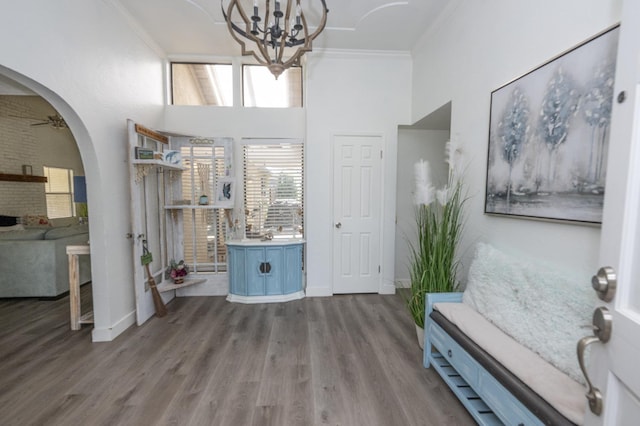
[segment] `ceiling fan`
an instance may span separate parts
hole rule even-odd
[[[36,123],[32,123],[31,126],[38,126],[49,125],[55,129],[59,129],[68,128],[68,126],[64,119],[57,113],[53,115],[49,115],[45,118],[38,118],[34,117],[20,116],[10,115],[10,117],[32,120],[38,121]]]

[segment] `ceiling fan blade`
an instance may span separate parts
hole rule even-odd
[[[42,121],[44,119],[42,118],[30,117],[26,116],[8,115],[8,117],[17,118],[25,119],[34,120]]]
[[[56,113],[55,115],[51,115],[46,118],[39,118],[33,117],[12,115],[8,115],[8,117],[24,119],[31,120],[35,120],[39,123],[34,123],[29,126],[38,126],[49,125],[56,129],[61,129],[68,128],[67,124],[62,117],[62,116]]]

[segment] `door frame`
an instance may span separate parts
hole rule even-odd
[[[632,400],[624,392],[625,386],[633,386],[636,397],[640,396],[640,376],[634,355],[640,353],[640,346],[637,342],[637,335],[640,325],[637,315],[638,307],[628,309],[631,298],[631,274],[638,271],[638,266],[632,267],[636,256],[640,253],[639,239],[636,235],[640,217],[640,203],[637,198],[640,191],[640,184],[635,180],[640,174],[636,167],[640,158],[640,67],[638,63],[640,48],[637,41],[640,34],[640,3],[634,0],[624,0],[623,4],[616,70],[606,185],[598,265],[594,265],[594,272],[601,266],[612,266],[617,274],[618,289],[610,302],[601,301],[596,305],[608,308],[613,318],[611,339],[605,343],[597,342],[591,349],[587,370],[594,386],[599,389],[603,397],[603,413],[597,417],[587,408],[584,424],[589,426],[615,424],[626,413],[618,412],[620,402]],[[636,413],[640,412],[640,405],[636,402],[633,406]],[[619,97],[624,92],[626,100]],[[633,297],[638,300],[638,292]]]
[[[380,269],[378,276],[378,294],[383,294],[385,265],[384,264],[384,251],[383,251],[385,239],[384,232],[384,211],[385,189],[386,176],[385,175],[385,161],[386,135],[382,132],[348,132],[331,132],[330,137],[331,142],[330,147],[330,159],[331,163],[330,172],[331,185],[329,185],[330,210],[328,225],[331,231],[331,283],[330,287],[331,295],[335,294],[336,282],[334,281],[335,277],[335,270],[337,266],[334,261],[335,251],[334,215],[335,201],[335,189],[333,184],[333,180],[336,170],[335,154],[337,142],[337,138],[342,136],[351,137],[375,137],[380,139],[380,144],[379,148],[381,152],[380,165],[380,198],[378,228],[379,235],[378,262]]]

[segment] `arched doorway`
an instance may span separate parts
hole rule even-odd
[[[0,297],[29,297],[38,299],[55,300],[67,295],[60,287],[60,271],[68,272],[64,250],[65,244],[75,245],[88,243],[88,226],[84,225],[85,232],[77,229],[78,217],[87,217],[87,200],[72,197],[81,190],[74,191],[74,177],[83,179],[75,180],[76,186],[85,178],[84,157],[92,154],[93,148],[87,130],[77,115],[61,97],[33,80],[0,66],[0,132],[5,131],[3,147],[5,161],[1,171],[14,179],[13,183],[7,183],[4,188],[0,188],[4,198],[0,202],[0,215],[19,218],[31,230],[43,224],[43,235],[36,237],[48,240],[46,245],[56,247],[47,249],[23,242],[12,243],[16,261],[12,262],[14,270],[21,269],[32,274],[26,279],[20,280],[19,273],[12,281],[20,284],[22,288],[32,286],[33,292],[0,294]],[[82,262],[81,283],[90,281],[90,260],[86,255]],[[38,275],[38,266],[46,260],[53,262],[55,271],[47,271],[51,266],[42,267],[44,275]],[[93,303],[92,291],[84,291],[90,298],[84,301],[85,308]],[[68,323],[69,302],[66,296],[66,318]],[[66,180],[69,184],[68,188],[58,185]],[[19,266],[19,260],[29,264]],[[59,238],[55,243],[48,241]],[[45,175],[48,181],[43,185]],[[20,250],[26,250],[23,257]],[[37,223],[30,222],[34,217]],[[55,255],[48,252],[54,250]]]

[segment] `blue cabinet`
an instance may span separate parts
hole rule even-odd
[[[282,242],[274,241],[266,242],[244,241],[227,241],[229,273],[229,293],[227,300],[234,302],[252,303],[278,302],[298,299],[304,297],[302,286],[302,254],[303,240],[291,240]]]

